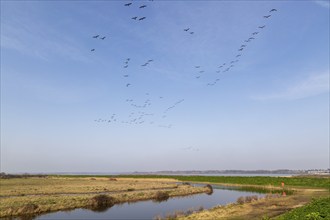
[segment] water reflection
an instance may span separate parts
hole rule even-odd
[[[186,211],[189,210],[197,210],[202,208],[208,209],[218,205],[223,205],[235,202],[241,196],[250,196],[255,195],[264,196],[264,194],[257,192],[252,192],[230,189],[223,189],[213,184],[213,190],[211,193],[197,194],[188,196],[180,197],[157,199],[146,201],[141,201],[133,203],[128,203],[118,204],[100,211],[103,212],[96,212],[84,209],[78,209],[68,212],[56,212],[36,217],[37,220],[45,219],[154,219],[155,216],[161,216],[163,217],[178,210]]]

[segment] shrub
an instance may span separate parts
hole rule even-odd
[[[213,189],[212,185],[208,184],[205,186],[205,187],[209,189],[209,192],[206,194],[210,195],[213,194]]]
[[[168,192],[158,191],[155,196],[155,199],[154,200],[158,202],[164,201],[168,200],[169,196]]]
[[[107,195],[101,194],[102,195],[98,195],[91,198],[90,203],[92,210],[97,211],[103,211],[111,207],[115,204],[115,198],[112,197]]]
[[[117,179],[115,178],[109,178],[109,181],[117,181]]]
[[[238,198],[237,201],[238,204],[244,204],[245,202],[245,197],[242,196]]]

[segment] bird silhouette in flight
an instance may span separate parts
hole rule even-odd
[[[237,51],[241,51],[245,48],[241,48]]]
[[[253,32],[252,35],[255,35],[259,33],[260,32]]]
[[[240,57],[241,55],[242,54],[238,54],[237,56],[236,54],[236,57]]]
[[[107,37],[105,36],[99,39],[103,40]]]
[[[129,65],[125,65],[124,68],[127,68],[128,66]]]
[[[130,75],[124,75],[124,77],[128,77]]]
[[[187,28],[183,30],[187,32],[188,31],[189,31],[190,28]]]
[[[270,15],[266,15],[268,16],[263,16],[264,18],[268,18],[272,16]]]
[[[197,79],[201,78],[199,77],[201,76],[196,76]]]
[[[92,52],[96,50],[95,49],[91,49]]]
[[[245,45],[241,45],[242,48],[247,46]]]
[[[204,73],[206,71],[199,71],[199,73]]]
[[[134,17],[130,18],[134,20],[135,20],[139,17],[136,16]]]
[[[125,6],[129,6],[133,3],[128,3],[126,4],[125,5]]]
[[[190,32],[190,34],[194,34],[194,32]]]
[[[99,36],[100,35],[97,35],[93,36],[93,38],[98,38]]]
[[[276,9],[271,9],[270,12],[274,12],[278,10]]]
[[[127,83],[126,86],[127,87],[131,85],[130,83]]]
[[[195,68],[200,68],[200,66],[195,66]]]
[[[146,19],[146,17],[142,17],[138,19],[141,20],[139,21]]]
[[[251,37],[247,40],[254,40],[256,38]]]
[[[147,7],[147,5],[143,5],[139,7],[140,9],[143,8]]]
[[[153,62],[153,60],[151,59],[146,62]]]
[[[262,25],[264,26],[259,26],[258,28],[262,29],[266,27],[266,25]]]

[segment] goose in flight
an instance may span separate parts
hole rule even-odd
[[[103,40],[107,37],[105,36],[99,39]]]
[[[268,18],[272,16],[270,15],[266,16],[262,16],[265,18]]]
[[[125,65],[124,68],[127,68],[128,66],[129,65]]]
[[[240,57],[241,55],[242,54],[238,54],[237,56],[236,54],[236,57]]]
[[[266,27],[266,25],[262,25],[264,26],[259,26],[258,28],[262,29]]]
[[[241,48],[237,51],[241,51],[245,48]]]
[[[130,75],[124,75],[124,77],[128,77]]]
[[[127,87],[131,85],[130,83],[127,83],[126,86]]]
[[[95,49],[91,49],[92,52],[96,50]]]
[[[188,31],[189,31],[190,28],[187,28],[183,30],[187,32]]]
[[[190,32],[190,34],[194,34],[194,32]]]
[[[98,38],[99,36],[100,35],[97,35],[93,36],[93,38]]]
[[[153,60],[151,59],[146,62],[153,62]]]
[[[253,32],[252,35],[255,35],[259,33],[260,32]]]
[[[200,68],[200,66],[195,66],[195,68]]]
[[[140,18],[139,19],[139,20],[143,20],[147,17],[142,17]]]
[[[134,20],[135,20],[139,17],[136,16],[134,17],[130,18]]]
[[[147,7],[147,5],[143,5],[139,7],[140,9],[143,8]]]
[[[129,6],[133,3],[128,3],[126,4],[125,5],[125,6]]]
[[[276,9],[271,9],[270,12],[274,12],[278,10]]]

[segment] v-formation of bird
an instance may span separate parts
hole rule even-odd
[[[128,119],[120,120],[118,119],[116,114],[112,114],[110,118],[106,119],[102,119],[100,118],[93,121],[100,123],[108,123],[119,122],[129,124],[141,124],[148,123],[152,125],[156,122],[152,120],[148,122],[146,118],[155,116],[156,114],[152,113],[148,113],[144,111],[135,112],[134,111],[129,114]],[[239,62],[238,58],[243,55],[243,50],[245,50],[250,42],[255,39],[255,36],[259,34],[260,31],[256,31],[251,34],[237,50],[239,53],[234,57],[236,58],[227,63],[224,63],[217,67],[216,73],[225,73],[229,71],[233,68],[235,63]],[[142,104],[135,104],[133,99],[126,99],[126,102],[132,107],[139,109],[146,109],[152,105],[151,99],[147,98]],[[182,99],[165,109],[162,115],[162,119],[166,118],[168,112],[184,101],[184,99]],[[194,77],[199,80],[205,71],[199,65],[193,67],[197,70],[198,75]],[[221,80],[218,76],[214,81],[207,83],[207,86],[214,86]],[[129,67],[130,58],[128,58],[124,61],[123,68],[126,69]],[[149,65],[154,59],[148,59],[145,63],[141,64],[141,67],[145,67]],[[162,125],[164,124],[159,124],[158,127],[167,128],[172,128],[172,124]],[[195,34],[189,27],[182,30],[190,34]],[[107,36],[100,37],[100,35],[96,35],[92,38],[104,40]],[[133,20],[143,20],[147,17],[132,17]],[[269,19],[271,17],[271,13],[262,17],[265,19]],[[258,26],[258,30],[263,30],[267,25]],[[131,82],[126,81],[126,87],[132,86]],[[147,7],[147,5],[140,5],[138,9],[142,9]],[[277,9],[270,9],[269,13],[277,12]],[[128,3],[123,6],[128,7],[134,3]],[[122,76],[128,79],[129,75],[127,73]],[[161,96],[157,99],[161,100],[164,98]],[[91,51],[95,51],[94,47]],[[149,92],[145,94],[149,96]]]
[[[229,71],[234,67],[234,63],[239,62],[239,60],[237,59],[235,60],[230,61],[230,65],[227,65],[227,68],[221,71],[222,70],[216,70],[216,73],[224,73]],[[255,40],[255,38],[254,36],[258,35],[260,31],[254,31],[245,41],[244,39],[244,43],[249,43],[253,40]],[[236,55],[235,54],[235,58],[241,57],[242,55],[243,50],[245,50],[248,45],[247,44],[243,44],[236,50],[240,53]],[[220,80],[218,76],[213,82],[211,82],[207,83],[207,86],[213,86],[217,84]],[[205,71],[199,69],[197,77],[196,75],[195,77],[196,79],[200,79],[201,77],[201,75],[199,75]],[[263,26],[258,26],[258,29],[261,30],[265,28],[267,26],[265,25],[261,25]],[[271,14],[267,15],[262,17],[265,19],[267,19],[271,17]],[[277,9],[272,9],[268,12],[270,13],[277,12]],[[224,63],[217,68],[224,68],[226,64],[227,63]],[[200,66],[195,66],[195,68],[200,69]]]

